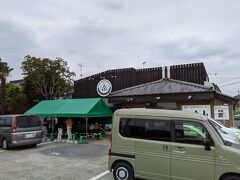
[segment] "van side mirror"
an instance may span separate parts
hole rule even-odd
[[[203,139],[202,143],[205,147],[206,152],[207,151],[211,151],[211,141],[209,139],[205,138],[206,139]]]

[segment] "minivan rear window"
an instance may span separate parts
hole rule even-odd
[[[17,118],[16,116],[16,121],[18,129],[19,128],[23,128],[36,127],[40,126],[41,123],[39,117],[33,116],[18,116]]]

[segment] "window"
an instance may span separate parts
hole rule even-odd
[[[161,141],[170,141],[171,137],[170,126],[170,121],[159,120],[141,119],[121,119],[120,122],[120,134],[125,137],[132,137],[140,139],[156,140]]]
[[[17,118],[16,116],[17,127],[22,128],[37,127],[41,125],[41,121],[40,121],[39,117],[33,116],[18,116]]]
[[[210,139],[210,136],[208,132],[204,126],[200,123],[196,122],[182,121],[175,121],[175,141],[178,142],[190,144],[196,144],[201,145],[203,140],[203,139],[207,138]]]
[[[4,118],[1,117],[0,120],[0,127],[4,127]]]
[[[7,127],[11,127],[12,125],[12,118],[10,117],[6,117],[5,120],[4,126]]]
[[[135,123],[136,132],[135,136],[136,138],[153,140],[166,141],[170,141],[171,137],[170,128],[170,121],[158,120],[150,120],[136,119],[136,125]]]
[[[120,134],[124,137],[133,137],[134,135],[134,130],[135,132],[134,127],[134,120],[132,119],[124,119],[126,118],[120,120],[119,128]]]

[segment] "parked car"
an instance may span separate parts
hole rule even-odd
[[[221,123],[213,119],[209,118],[209,119],[212,124],[217,130],[220,133],[224,140],[228,141],[232,143],[240,144],[240,134],[238,129],[234,128],[230,128],[225,126]]]
[[[42,141],[42,134],[41,123],[40,118],[36,116],[16,115],[4,115],[0,116],[0,145],[1,145],[3,149],[7,149],[11,147],[17,146],[30,145],[34,147]]]
[[[206,134],[203,133],[202,130],[196,127],[189,125],[185,124],[183,125],[184,135],[185,137],[194,138],[204,138],[202,139],[206,138]]]
[[[110,138],[111,142],[108,161],[108,169],[113,172],[113,176],[115,180],[131,180],[135,178],[148,179],[170,179],[174,180],[181,179],[208,180],[240,180],[240,145],[233,144],[223,139],[221,135],[208,117],[200,114],[188,112],[171,110],[149,109],[137,108],[139,109],[123,109],[115,111],[113,118],[112,131]]]

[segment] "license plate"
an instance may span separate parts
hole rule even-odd
[[[34,134],[32,133],[30,134],[25,134],[25,138],[30,138],[34,137]]]

